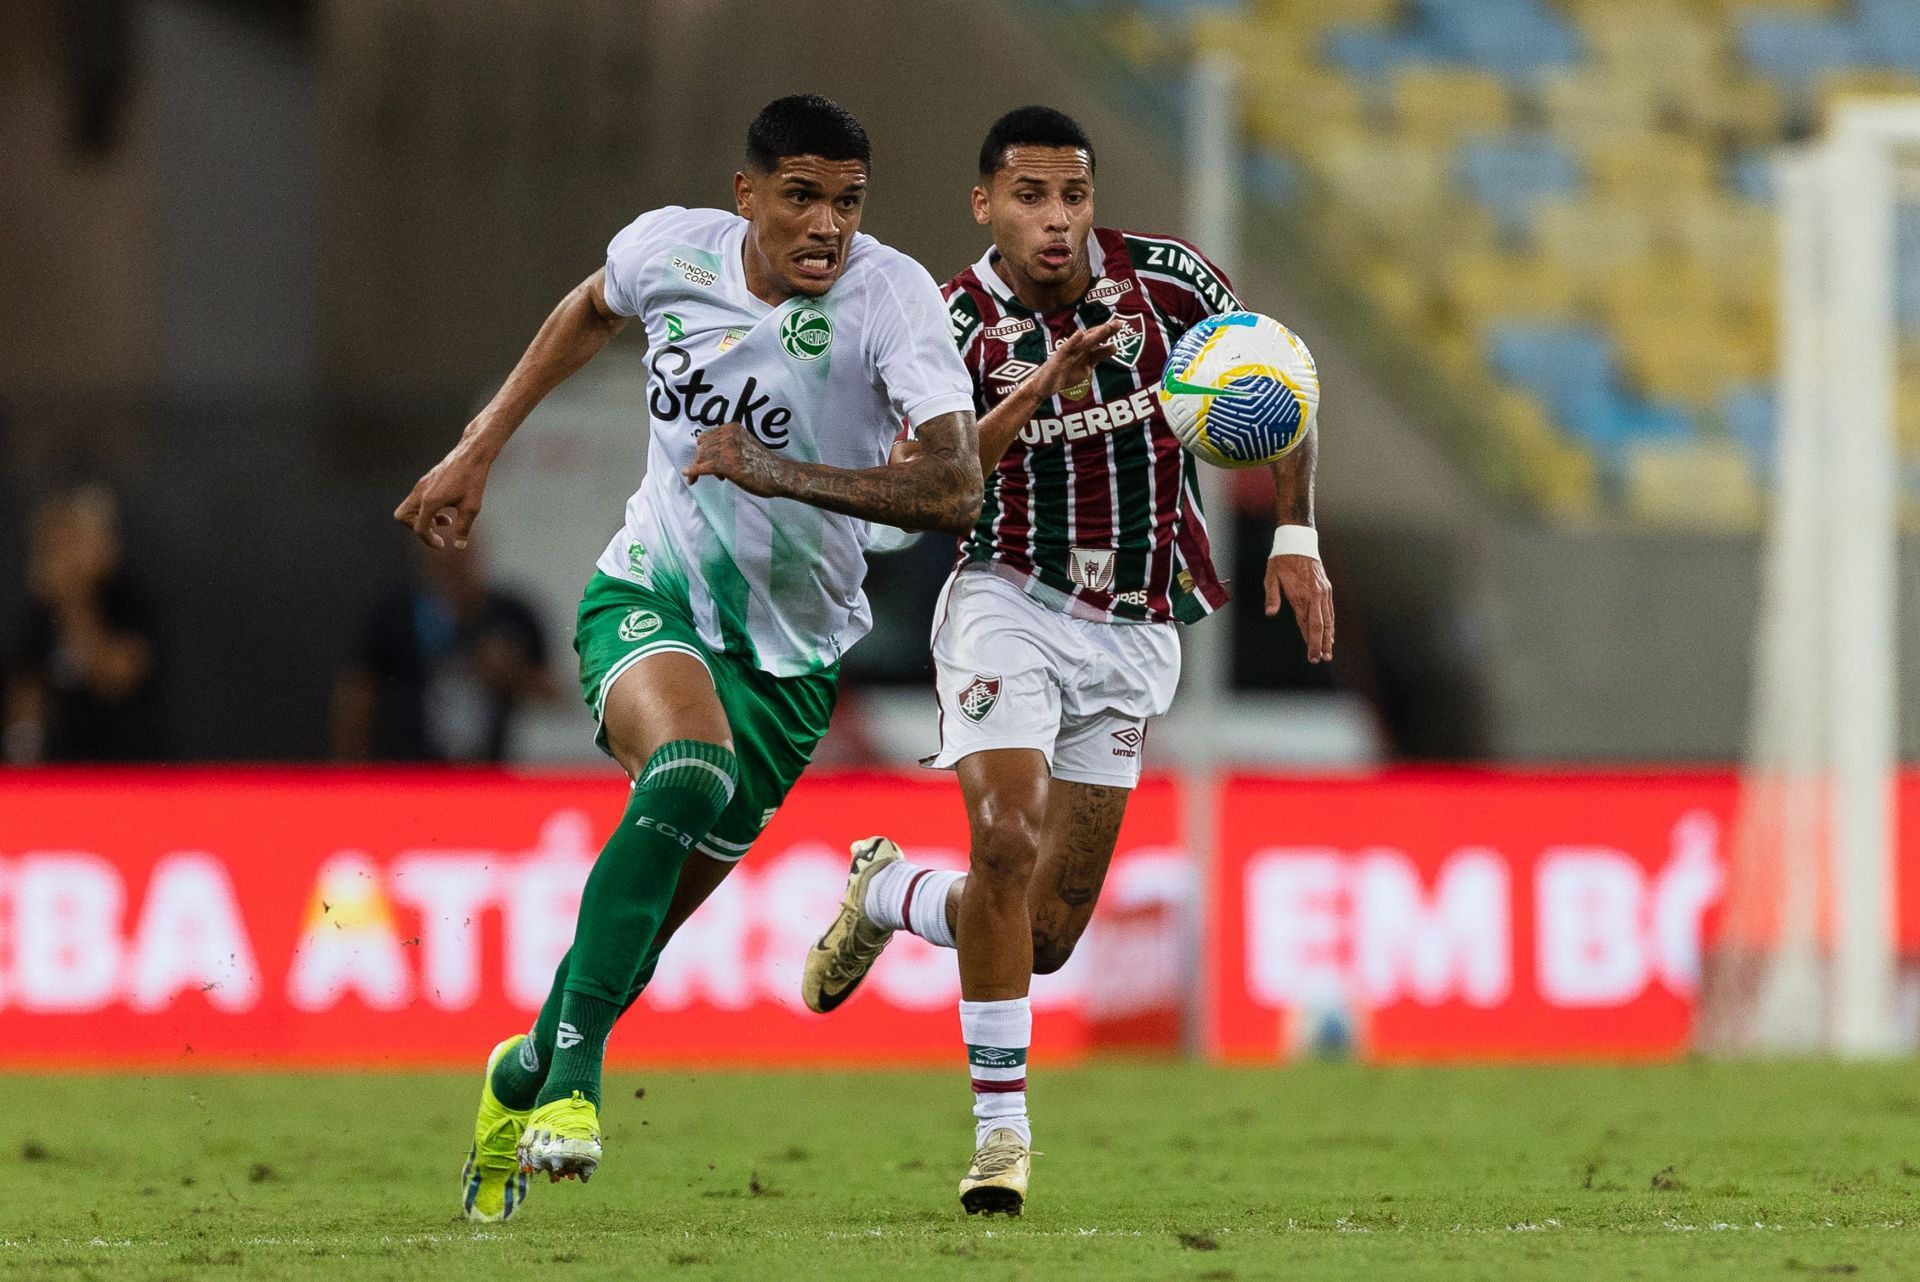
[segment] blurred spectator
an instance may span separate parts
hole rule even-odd
[[[336,680],[332,737],[335,758],[352,761],[501,762],[510,758],[513,719],[528,701],[552,702],[559,696],[547,668],[548,646],[532,609],[522,599],[484,583],[475,542],[465,551],[414,548],[415,581],[377,602],[366,621],[353,666]]]
[[[47,501],[34,512],[29,537],[27,626],[6,684],[4,754],[11,763],[141,761],[165,757],[164,727],[159,694],[157,632],[149,602],[124,567],[119,505],[111,490],[87,484]]]

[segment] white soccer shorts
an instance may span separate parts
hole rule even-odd
[[[1132,789],[1140,777],[1147,722],[1170,708],[1180,671],[1180,645],[1172,623],[1104,623],[1072,617],[1033,600],[1013,583],[988,570],[961,569],[949,579],[936,612],[932,641],[940,715],[940,751],[922,764],[948,769],[976,751],[1028,747],[1044,752],[1054,779]]]

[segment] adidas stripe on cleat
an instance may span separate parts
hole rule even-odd
[[[528,1180],[519,1160],[518,1146],[529,1112],[509,1109],[495,1095],[491,1086],[492,1071],[504,1055],[516,1052],[527,1037],[522,1033],[499,1043],[489,1054],[472,1142],[461,1174],[462,1212],[470,1220],[490,1222],[508,1219],[526,1202]]]

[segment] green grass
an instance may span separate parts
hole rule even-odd
[[[1266,1072],[1132,1065],[1046,1073],[1035,1078],[1041,1128],[1033,1204],[1024,1219],[968,1220],[953,1193],[970,1142],[964,1075],[948,1073],[741,1075],[668,1071],[618,1077],[610,1086],[608,1163],[591,1186],[536,1186],[527,1210],[509,1225],[473,1226],[451,1219],[474,1082],[466,1076],[183,1076],[0,1079],[12,1108],[0,1128],[0,1276],[46,1279],[193,1278],[513,1279],[523,1277],[833,1279],[1280,1278],[1896,1278],[1920,1272],[1920,1071],[1910,1065],[1679,1065],[1649,1068],[1372,1069],[1317,1065]]]

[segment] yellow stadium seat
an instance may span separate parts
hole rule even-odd
[[[1594,72],[1575,71],[1552,74],[1542,82],[1539,101],[1547,123],[1556,131],[1573,138],[1585,138],[1612,133],[1645,134],[1656,129],[1659,123],[1659,101],[1653,85],[1644,79],[1631,79]]]
[[[1309,164],[1336,200],[1382,223],[1432,212],[1453,194],[1444,156],[1436,149],[1417,143],[1375,135],[1338,137],[1325,142],[1309,153]]]
[[[1611,74],[1672,89],[1717,76],[1724,63],[1726,24],[1705,21],[1670,0],[1651,0],[1647,3],[1623,3],[1619,0],[1591,0],[1579,9],[1578,20],[1591,60]]]
[[[1920,377],[1910,375],[1903,378],[1896,391],[1896,441],[1902,453],[1911,458],[1920,456]]]
[[[1246,121],[1255,143],[1299,152],[1332,139],[1358,137],[1364,133],[1365,106],[1359,90],[1347,78],[1319,71],[1308,71],[1295,76],[1277,76],[1247,85]]]
[[[1735,341],[1709,318],[1647,317],[1613,331],[1629,381],[1652,397],[1679,401],[1699,410],[1708,410],[1717,404],[1724,384],[1736,375]]]
[[[1732,445],[1720,442],[1642,443],[1630,447],[1627,463],[1628,508],[1637,519],[1653,524],[1702,529],[1750,529],[1758,524],[1763,512],[1762,497],[1748,462]]]
[[[1442,285],[1445,300],[1456,322],[1476,332],[1490,322],[1509,318],[1556,318],[1571,313],[1576,295],[1574,281],[1551,259],[1503,252],[1470,250],[1453,253],[1447,260]]]
[[[1422,281],[1395,260],[1382,258],[1372,261],[1362,273],[1362,284],[1369,297],[1401,325],[1419,328],[1427,325],[1430,309],[1430,297]]]
[[[1517,389],[1503,387],[1493,391],[1486,399],[1491,419],[1528,493],[1550,514],[1567,520],[1593,516],[1598,502],[1597,466],[1590,452],[1561,435],[1554,426],[1550,414],[1535,396]]]
[[[1714,157],[1702,146],[1690,140],[1660,133],[1635,134],[1608,134],[1591,139],[1586,148],[1586,166],[1599,196],[1634,200],[1665,201],[1674,197],[1713,190],[1717,181]]]
[[[1781,90],[1773,82],[1757,78],[1708,77],[1698,81],[1676,84],[1670,102],[1681,123],[1693,132],[1746,145],[1778,141],[1784,130],[1788,113]]]
[[[1719,279],[1698,264],[1666,258],[1626,268],[1595,283],[1592,294],[1603,317],[1614,326],[1624,326],[1645,318],[1703,318],[1710,321],[1721,313],[1725,299]]]
[[[1690,259],[1728,282],[1742,278],[1771,280],[1777,256],[1777,225],[1770,208],[1730,197],[1712,196],[1684,204],[1673,211],[1668,231],[1680,250]]]
[[[1259,0],[1256,11],[1263,19],[1316,34],[1328,26],[1336,24],[1386,24],[1399,16],[1399,0]]]
[[[1468,133],[1497,131],[1508,127],[1512,114],[1504,83],[1490,72],[1442,67],[1425,64],[1409,64],[1393,75],[1391,94],[1393,115],[1400,128],[1411,137],[1430,142],[1451,142]]]
[[[1534,218],[1534,239],[1541,252],[1583,283],[1645,261],[1651,256],[1655,242],[1654,221],[1645,210],[1632,206],[1574,201],[1544,202]]]

